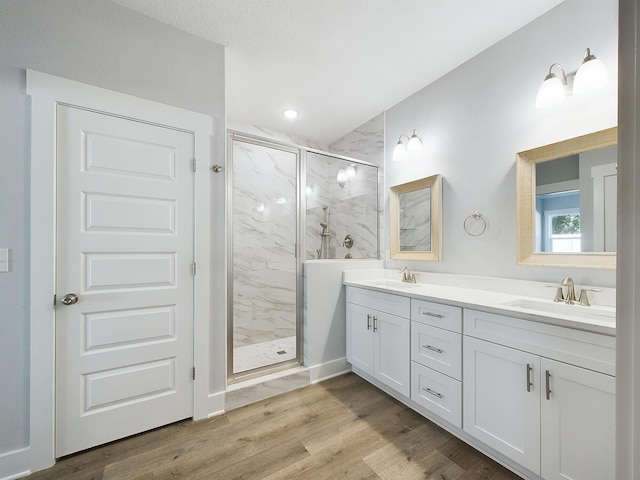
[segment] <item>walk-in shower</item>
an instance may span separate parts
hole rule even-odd
[[[378,258],[377,167],[347,158],[263,140],[232,131],[229,136],[227,172],[228,178],[229,235],[228,282],[228,379],[234,381],[301,364],[301,338],[303,285],[302,280],[302,265],[305,260],[337,258]]]
[[[306,155],[306,259],[369,259],[378,257],[378,170],[376,166],[324,152],[308,151]]]

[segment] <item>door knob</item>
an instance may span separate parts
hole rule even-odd
[[[61,298],[60,301],[63,305],[72,305],[78,302],[78,295],[74,293],[68,293]]]

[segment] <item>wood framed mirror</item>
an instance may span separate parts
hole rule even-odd
[[[601,268],[616,268],[616,250],[617,143],[617,127],[608,129],[518,153],[516,158],[517,220],[517,262],[523,265]]]
[[[440,175],[436,175],[395,186],[390,188],[390,255],[392,259],[435,261],[441,261],[441,211],[442,179]]]

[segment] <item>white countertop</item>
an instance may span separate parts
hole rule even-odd
[[[395,270],[374,269],[359,271],[345,271],[343,275],[343,283],[347,285],[467,308],[543,323],[565,327],[612,336],[616,336],[616,314],[615,305],[596,305],[591,298],[592,306],[570,305],[552,302],[556,291],[552,288],[547,288],[547,283],[460,276],[417,272],[418,284],[402,283],[400,274]],[[600,289],[604,291],[591,297],[605,301],[615,298],[615,289]],[[475,283],[479,288],[472,288]],[[497,288],[491,290],[492,285]]]

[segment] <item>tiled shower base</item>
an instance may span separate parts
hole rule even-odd
[[[296,337],[292,336],[279,339],[272,340],[234,348],[234,373],[239,373],[289,360],[294,360],[296,357]]]

